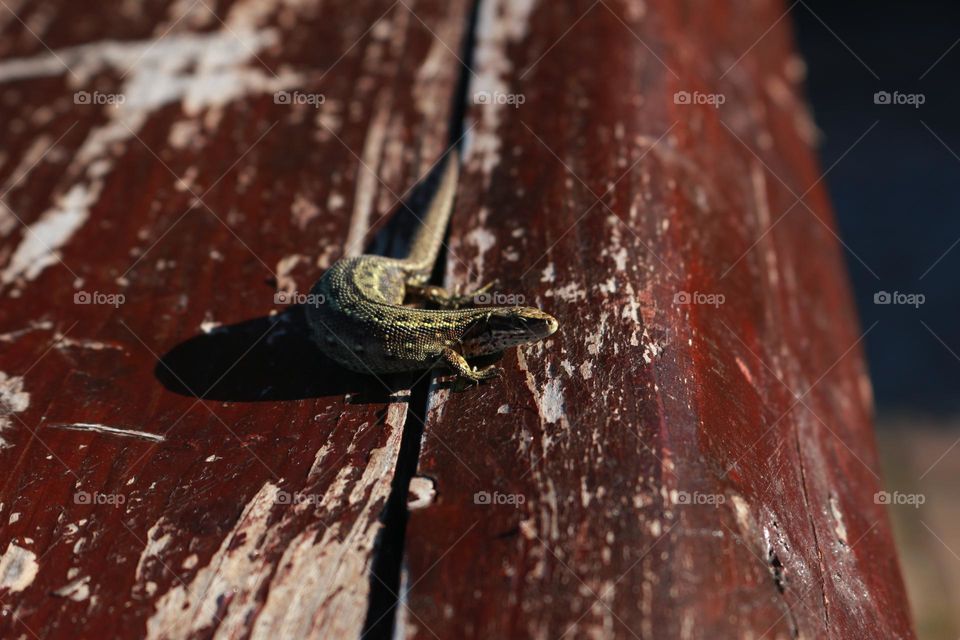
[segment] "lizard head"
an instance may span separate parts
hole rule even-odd
[[[529,307],[503,307],[493,309],[479,317],[470,325],[463,335],[462,342],[463,356],[468,357],[497,354],[507,348],[535,342],[550,336],[558,329],[558,322],[554,317],[538,309]]]

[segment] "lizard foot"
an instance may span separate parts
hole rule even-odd
[[[446,348],[442,355],[443,362],[450,368],[455,371],[458,376],[458,381],[463,380],[472,383],[476,383],[496,377],[500,375],[501,369],[493,365],[480,368],[473,367],[464,359],[462,355],[450,348]]]

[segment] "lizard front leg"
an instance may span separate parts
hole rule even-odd
[[[406,293],[410,297],[430,303],[445,309],[458,309],[471,304],[484,304],[483,296],[495,284],[491,282],[467,294],[461,294],[457,291],[452,292],[439,286],[423,285],[408,283],[406,287]]]
[[[499,368],[493,365],[477,369],[469,364],[462,355],[451,348],[447,347],[442,351],[442,360],[446,365],[457,373],[460,377],[474,382],[478,382],[492,378],[499,375]]]

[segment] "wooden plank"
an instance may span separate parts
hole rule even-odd
[[[376,379],[344,373],[317,359],[306,337],[300,312],[274,296],[304,291],[341,253],[360,253],[397,202],[444,151],[460,64],[455,57],[467,23],[467,2],[281,1],[111,3],[98,7],[62,0],[30,3],[8,0],[0,10],[0,120],[5,131],[0,171],[4,209],[0,210],[0,469],[0,637],[89,637],[359,637],[370,597],[373,554],[408,411],[402,385],[392,397]]]
[[[401,633],[412,638],[913,637],[885,508],[873,499],[880,486],[870,416],[871,397],[838,240],[812,151],[813,130],[801,96],[802,65],[793,52],[785,4],[776,0],[711,3],[643,2],[519,2],[481,1],[470,98],[494,96],[470,110],[471,136],[447,265],[448,282],[471,286],[497,278],[501,294],[519,293],[559,318],[562,329],[548,341],[507,355],[504,381],[459,394],[434,386],[417,482],[436,494],[415,504],[408,529]]]

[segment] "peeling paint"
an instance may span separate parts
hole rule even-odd
[[[376,515],[387,499],[390,489],[389,477],[394,468],[406,409],[405,405],[394,403],[389,406],[385,423],[392,429],[389,444],[375,451],[351,495],[352,500],[362,500],[364,506],[356,511],[364,515],[345,528],[340,521],[322,529],[322,535],[313,527],[306,529],[290,542],[284,552],[264,603],[254,624],[251,636],[254,640],[301,637],[358,637],[362,629],[362,612],[368,604],[371,553],[382,524]],[[335,482],[328,488],[320,503],[334,509],[344,489]]]
[[[411,479],[408,492],[407,508],[411,511],[417,510],[429,507],[434,501],[436,497],[436,489],[434,480],[429,477],[418,476]]]
[[[43,331],[52,329],[54,326],[53,322],[49,321],[32,321],[27,327],[20,329],[0,334],[0,342],[13,343],[22,336],[35,331]]]
[[[491,0],[480,3],[474,59],[474,71],[469,91],[471,97],[483,93],[490,95],[507,94],[511,91],[506,79],[514,72],[513,62],[507,51],[510,46],[523,41],[527,35],[531,16],[536,5],[536,0]],[[464,143],[466,160],[482,172],[485,184],[489,184],[494,168],[500,164],[502,142],[499,131],[502,113],[509,106],[492,99],[489,103],[476,105],[473,112],[478,118],[477,125],[466,134]]]
[[[0,590],[5,589],[15,592],[20,592],[30,586],[36,577],[39,569],[36,554],[31,551],[10,543],[0,559]]]
[[[146,623],[149,638],[184,637],[199,633],[204,629],[214,626],[227,637],[237,637],[258,606],[255,598],[260,587],[269,576],[271,565],[260,560],[261,547],[268,530],[269,515],[277,502],[279,487],[267,481],[245,507],[235,527],[225,538],[206,566],[199,570],[189,585],[178,583],[157,600],[156,610]],[[221,610],[224,599],[229,603],[226,612]]]
[[[23,412],[29,407],[30,399],[29,393],[24,390],[24,381],[22,377],[16,376],[10,376],[4,372],[0,371],[0,450],[8,445],[2,434],[11,427],[12,423],[10,416],[14,413]]]
[[[26,231],[12,258],[0,276],[0,281],[6,286],[20,279],[30,281],[59,259],[59,251],[86,222],[101,193],[105,178],[112,168],[111,155],[115,147],[131,140],[155,111],[166,105],[180,103],[187,116],[195,116],[208,108],[222,106],[248,94],[276,91],[299,82],[301,78],[289,72],[282,76],[267,75],[258,67],[245,67],[260,49],[277,41],[274,31],[253,32],[234,29],[228,23],[223,30],[210,33],[170,33],[159,39],[128,42],[100,41],[54,51],[35,57],[11,59],[0,63],[0,84],[12,81],[65,75],[69,66],[74,73],[66,79],[77,88],[88,86],[91,79],[107,69],[123,74],[123,84],[115,92],[124,99],[115,105],[89,105],[102,110],[107,117],[107,123],[91,129],[65,172],[72,183],[60,186],[55,205],[47,211]]]
[[[22,278],[29,281],[35,279],[44,269],[60,260],[60,251],[89,217],[89,208],[95,201],[99,194],[99,188],[91,190],[88,185],[76,184],[67,193],[59,197],[55,205],[40,216],[39,220],[27,228],[22,239],[5,268],[0,274],[0,283],[7,286]]]
[[[303,194],[297,193],[291,206],[291,213],[296,227],[304,231],[310,224],[315,219],[320,215],[321,211],[319,207],[310,199]]]
[[[835,495],[829,495],[829,503],[832,515],[835,523],[834,530],[838,541],[844,545],[848,545],[847,531],[842,512],[837,499]]]
[[[117,343],[78,338],[71,338],[58,333],[53,337],[56,344],[56,348],[61,350],[73,348],[96,351],[113,350],[126,352],[126,348],[121,344]]]
[[[74,601],[79,602],[86,600],[90,597],[90,576],[86,576],[74,580],[54,592],[57,596],[68,598]]]
[[[564,430],[569,428],[565,412],[563,389],[559,378],[551,378],[541,388],[537,383],[533,374],[529,368],[522,349],[518,349],[517,354],[519,367],[524,371],[527,387],[530,391],[537,407],[539,416],[547,423],[553,423],[560,422]],[[547,439],[545,443],[544,456],[551,441],[549,436],[545,431],[544,435]]]
[[[164,435],[124,428],[114,427],[106,425],[94,423],[66,423],[50,424],[49,427],[69,430],[82,431],[90,431],[104,434],[135,438],[157,442],[162,442],[166,439]]]
[[[587,296],[584,288],[578,282],[571,282],[561,287],[550,289],[544,292],[544,297],[555,297],[560,300],[566,302],[571,303],[585,300]]]
[[[485,253],[493,248],[496,244],[496,237],[486,228],[480,226],[469,231],[465,236],[464,241],[476,247],[477,251],[477,255],[473,262],[475,272],[482,274],[484,273]]]
[[[147,622],[148,638],[184,637],[216,629],[217,636],[263,639],[282,637],[358,637],[363,623],[362,614],[370,592],[368,578],[375,539],[383,527],[377,515],[390,494],[390,474],[394,470],[407,407],[394,402],[387,410],[386,422],[391,434],[387,445],[371,451],[361,478],[356,478],[356,468],[345,464],[319,500],[292,504],[280,500],[280,486],[267,481],[245,505],[239,519],[210,558],[205,560],[192,553],[182,564],[190,570],[205,562],[188,584],[176,583],[158,598],[155,614]],[[339,510],[347,503],[359,505],[355,512],[361,515],[347,528],[340,519],[327,526],[319,522],[306,526],[298,525],[299,533],[291,540],[286,536],[294,519],[313,509]],[[141,558],[153,557],[167,547],[165,526],[158,522],[148,535],[151,541]],[[325,446],[318,449],[307,482],[316,481],[322,476],[322,462],[331,449]],[[154,582],[140,583],[152,593],[159,589]],[[278,561],[265,561],[277,552],[283,552]],[[144,580],[146,572],[140,571],[137,579]]]

